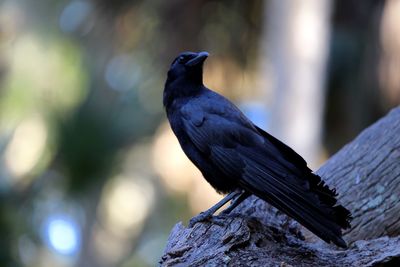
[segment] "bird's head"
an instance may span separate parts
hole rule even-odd
[[[205,60],[209,55],[208,52],[197,52],[199,53],[191,52],[183,52],[175,58],[170,67],[168,74],[168,78],[175,79],[180,78],[184,78],[192,80],[195,82],[202,82],[202,74],[203,64]]]
[[[198,87],[203,85],[203,64],[206,59],[209,55],[208,52],[183,52],[175,58],[170,67],[164,91],[164,106],[166,105],[166,101],[171,100],[170,98],[180,96],[189,95],[195,91]]]

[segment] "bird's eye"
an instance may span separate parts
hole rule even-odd
[[[185,61],[185,57],[184,56],[180,56],[178,59],[179,64],[180,63],[183,63]]]

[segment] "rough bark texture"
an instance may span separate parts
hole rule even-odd
[[[215,216],[208,222],[197,223],[193,228],[187,228],[179,222],[172,230],[163,256],[160,261],[161,266],[328,266],[400,266],[400,205],[399,201],[400,173],[400,108],[396,108],[388,115],[367,129],[330,159],[318,172],[329,184],[337,187],[340,201],[354,213],[353,228],[345,234],[345,238],[350,244],[349,249],[343,250],[328,244],[314,237],[305,238],[301,226],[261,200],[251,197],[239,206],[232,214]]]
[[[352,228],[345,235],[347,241],[352,242],[357,240],[377,238],[385,235],[392,236],[400,236],[400,133],[400,108],[392,110],[385,118],[380,120],[361,133],[355,140],[347,145],[331,158],[316,172],[322,176],[327,183],[337,188],[340,195],[340,202],[346,207],[351,210],[353,215]]]

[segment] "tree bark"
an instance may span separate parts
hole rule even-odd
[[[398,200],[400,169],[400,106],[359,135],[356,139],[342,149],[322,166],[318,172],[331,186],[337,187],[340,202],[352,211],[354,219],[351,230],[345,233],[345,238],[350,244],[349,249],[343,250],[323,242],[315,237],[304,238],[304,229],[297,223],[256,197],[251,197],[234,210],[232,214],[215,216],[208,222],[197,223],[193,228],[186,228],[180,221],[172,230],[163,256],[160,261],[161,266],[320,266],[394,266],[400,263],[400,204]]]
[[[380,120],[361,133],[354,141],[348,144],[326,162],[317,172],[328,184],[337,188],[340,195],[340,202],[351,211],[353,216],[352,227],[349,231],[345,233],[346,240],[353,242],[357,240],[377,238],[383,236],[400,236],[400,230],[400,154],[400,108],[395,108],[386,117]]]

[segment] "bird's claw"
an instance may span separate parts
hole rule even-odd
[[[219,214],[220,215],[229,215],[231,211],[232,210],[224,209],[226,210],[222,210]]]
[[[212,215],[212,214],[204,212],[201,212],[201,213],[197,215],[191,219],[190,220],[188,226],[190,228],[192,228],[196,223],[201,222],[207,221],[211,219]]]

